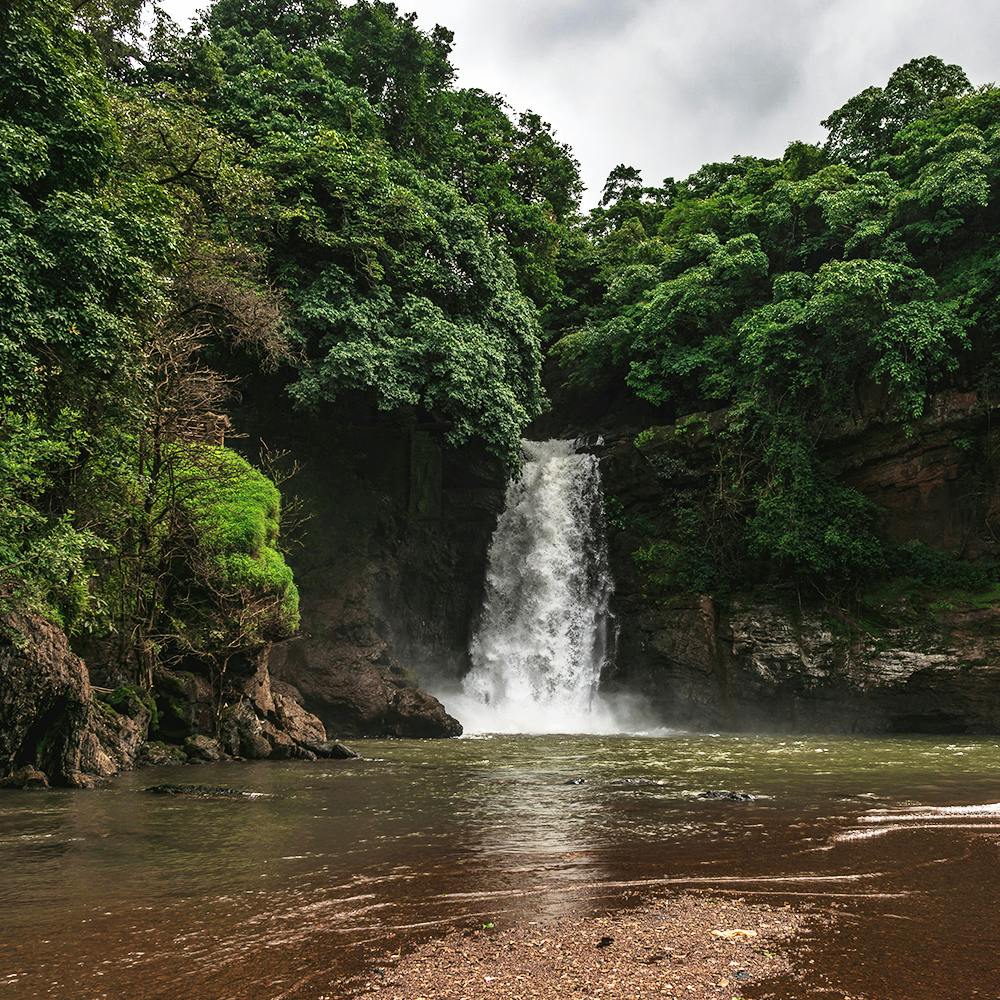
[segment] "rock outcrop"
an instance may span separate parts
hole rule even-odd
[[[440,738],[461,735],[461,724],[449,715],[438,700],[418,687],[397,667],[385,662],[367,662],[357,656],[358,647],[325,647],[323,643],[314,640],[310,642],[290,642],[276,648],[272,656],[275,673],[300,691],[304,700],[331,730],[342,736],[370,736],[410,738]],[[282,712],[289,712],[288,698],[281,696]]]
[[[55,625],[34,614],[5,615],[0,623],[0,778],[11,784],[37,784],[41,773],[49,784],[87,787],[122,770],[133,766],[147,733],[151,714],[142,704],[133,706],[128,715],[95,698],[85,663],[71,651],[66,635]]]
[[[932,611],[911,608],[904,602],[883,606],[878,622],[854,620],[832,607],[805,608],[761,594],[719,606],[708,596],[689,602],[679,600],[627,613],[617,671],[606,683],[610,689],[623,688],[642,693],[663,720],[679,726],[709,726],[733,730],[1000,733],[1000,608],[957,607]]]
[[[420,689],[420,683],[441,676],[454,680],[467,670],[469,641],[481,608],[488,546],[503,500],[507,472],[477,448],[445,448],[441,431],[372,425],[352,428],[350,434],[332,438],[323,417],[289,420],[281,404],[260,431],[262,438],[293,453],[300,469],[292,485],[307,515],[308,544],[289,553],[301,597],[302,635],[273,649],[270,658],[270,675],[299,689],[305,709],[318,715],[331,733],[338,736],[449,737],[462,731],[435,698]],[[260,400],[241,419],[241,425],[253,428],[265,410]]]
[[[73,652],[61,628],[35,614],[6,615],[0,625],[0,787],[34,787],[48,785],[88,787],[139,764],[213,763],[233,757],[256,759],[315,759],[319,756],[351,756],[328,741],[324,723],[300,704],[302,698],[292,687],[279,684],[273,691],[267,666],[267,650],[260,650],[228,678],[218,724],[211,683],[199,673],[157,669],[153,693],[126,686],[113,690],[92,687],[86,663]]]

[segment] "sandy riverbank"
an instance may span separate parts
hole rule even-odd
[[[743,991],[790,970],[786,947],[813,917],[784,908],[745,903],[739,900],[685,895],[659,900],[636,909],[590,918],[569,918],[550,924],[535,923],[509,928],[456,931],[440,941],[428,943],[377,975],[363,995],[369,1000],[542,1000],[581,996],[616,1000],[635,1000],[647,997],[681,997],[692,1000],[736,1000]]]

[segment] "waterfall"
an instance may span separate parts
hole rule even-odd
[[[608,650],[608,606],[613,587],[608,565],[599,465],[594,455],[578,453],[572,440],[523,443],[525,460],[520,476],[511,481],[489,552],[485,602],[481,622],[471,647],[472,669],[464,680],[461,694],[451,705],[469,732],[608,732],[618,729],[597,688]]]

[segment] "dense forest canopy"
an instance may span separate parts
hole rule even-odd
[[[578,163],[542,117],[456,83],[447,29],[426,30],[382,0],[218,0],[186,31],[159,12],[143,38],[141,0],[18,0],[0,13],[0,599],[29,606],[112,648],[123,675],[148,685],[155,664],[195,656],[221,672],[234,654],[297,629],[297,592],[282,550],[277,473],[234,451],[227,402],[246,368],[268,373],[290,407],[340,418],[432,423],[452,445],[473,441],[514,465],[523,431],[544,409],[541,368],[548,351],[571,390],[598,400],[632,396],[663,422],[712,434],[718,460],[713,496],[669,496],[670,531],[638,529],[637,559],[665,589],[708,589],[776,575],[844,582],[941,562],[885,542],[876,509],[829,471],[823,437],[876,411],[908,427],[920,419],[933,392],[958,383],[995,393],[997,301],[998,88],[973,88],[962,70],[931,57],[914,60],[829,115],[826,145],[791,144],[779,160],[740,156],[654,187],[625,164],[610,175],[598,208],[582,214]]]
[[[974,387],[989,399],[997,381],[998,184],[1000,180],[1000,89],[972,87],[960,68],[927,56],[897,69],[884,87],[870,87],[828,117],[829,140],[821,147],[792,143],[780,160],[744,157],[704,166],[689,178],[649,188],[635,169],[622,164],[610,177],[599,206],[585,222],[593,264],[576,291],[580,313],[553,348],[570,383],[587,392],[612,392],[617,384],[683,426],[708,430],[708,420],[692,416],[715,411],[722,419],[711,422],[718,469],[712,496],[673,496],[673,525],[666,538],[650,537],[637,556],[667,588],[711,588],[791,575],[830,584],[858,582],[885,572],[947,571],[933,553],[888,545],[881,536],[878,511],[858,493],[837,481],[824,457],[823,440],[876,416],[911,427],[924,413],[932,393],[949,386]]]

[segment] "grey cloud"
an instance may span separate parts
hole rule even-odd
[[[606,0],[565,0],[567,1],[533,5],[521,26],[521,40],[534,48],[557,48],[576,44],[581,40],[620,34],[645,10],[656,6],[657,0],[621,0],[611,3]]]

